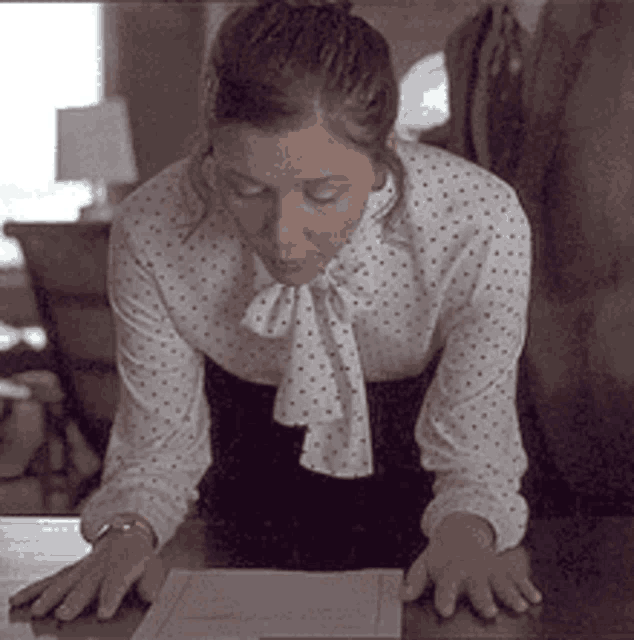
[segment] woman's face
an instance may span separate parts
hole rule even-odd
[[[274,277],[285,284],[298,285],[311,281],[345,242],[347,237],[357,226],[370,191],[379,187],[385,174],[375,172],[370,159],[330,132],[316,117],[303,128],[281,134],[266,134],[246,126],[226,126],[214,134],[215,182],[223,195],[225,204],[234,215],[244,237],[258,254]]]

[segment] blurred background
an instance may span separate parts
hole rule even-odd
[[[58,110],[92,107],[114,97],[125,102],[136,182],[107,186],[106,200],[114,206],[142,183],[187,153],[189,140],[197,125],[199,72],[217,27],[237,2],[158,2],[116,3],[0,3],[0,84],[4,100],[0,101],[0,226],[9,225],[0,235],[0,514],[77,513],[80,501],[99,485],[101,464],[118,398],[118,382],[114,365],[114,335],[105,293],[105,261],[108,233],[107,225],[81,226],[80,210],[92,201],[91,185],[84,181],[57,181]],[[442,124],[448,120],[447,81],[443,50],[447,36],[484,4],[483,0],[453,0],[405,1],[369,0],[356,3],[354,11],[381,31],[392,46],[394,70],[402,83],[400,116],[395,131],[401,138],[416,139],[421,131]],[[41,223],[23,231],[20,241],[4,233],[14,223]],[[19,399],[7,382],[32,388],[33,399]]]
[[[116,204],[134,188],[186,153],[186,142],[195,129],[198,103],[198,73],[216,28],[237,2],[187,3],[128,2],[124,3],[0,3],[0,81],[5,98],[0,105],[0,226],[7,222],[73,222],[78,220],[80,208],[91,202],[90,184],[83,182],[55,182],[56,110],[94,105],[106,97],[121,96],[127,103],[135,158],[138,168],[138,183],[107,188],[109,201]],[[415,138],[417,129],[441,123],[448,118],[446,77],[442,51],[447,35],[485,3],[481,0],[432,0],[424,2],[367,0],[357,3],[354,11],[383,32],[392,46],[394,66],[398,77],[402,79],[401,114],[396,130],[404,138]],[[34,326],[39,321],[28,279],[23,252],[17,240],[0,232],[0,322],[17,327]],[[0,376],[14,366],[10,358],[0,362]]]
[[[128,100],[141,183],[171,162],[182,152],[182,144],[195,126],[197,91],[196,76],[215,27],[236,3],[145,3],[2,3],[0,9],[0,78],[6,98],[0,104],[0,224],[8,220],[35,221],[75,221],[80,207],[90,201],[89,185],[81,183],[55,183],[55,109],[92,105],[108,95],[124,95]],[[482,3],[478,0],[380,3],[376,0],[357,4],[355,11],[383,32],[393,46],[395,70],[400,78],[425,56],[442,50],[446,36],[468,15],[476,12]],[[19,270],[24,263],[17,241],[1,237],[0,242],[0,269]],[[418,98],[410,91],[406,98],[415,104]],[[417,119],[410,110],[408,123]]]

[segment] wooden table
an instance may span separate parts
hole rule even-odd
[[[452,619],[443,622],[435,613],[429,599],[405,606],[403,637],[408,640],[416,638],[504,638],[521,640],[525,638],[618,639],[634,638],[634,518],[604,518],[592,521],[567,519],[533,522],[525,543],[531,553],[535,582],[544,594],[544,603],[521,615],[503,613],[493,622],[486,622],[475,616],[467,602],[461,605]],[[79,535],[79,519],[63,518],[51,520],[22,517],[0,518],[0,639],[7,640],[51,639],[55,638],[118,639],[130,638],[141,621],[147,608],[134,596],[128,596],[114,619],[105,623],[97,622],[94,610],[69,623],[57,623],[52,617],[31,621],[27,607],[9,612],[7,597],[27,584],[83,557],[91,549]],[[166,550],[174,560],[174,566],[198,568],[207,564],[200,521],[192,520],[183,525]],[[215,566],[224,566],[221,559]]]

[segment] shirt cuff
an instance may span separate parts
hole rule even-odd
[[[80,515],[81,521],[81,534],[88,543],[93,544],[97,539],[104,526],[108,524],[117,516],[128,513],[137,514],[147,521],[156,536],[157,543],[154,550],[157,554],[173,536],[178,528],[185,520],[190,510],[191,501],[182,500],[182,507],[173,510],[155,500],[146,493],[141,495],[121,489],[117,490],[107,487],[93,495],[85,505]]]

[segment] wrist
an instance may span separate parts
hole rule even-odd
[[[489,522],[485,519],[477,515],[463,512],[457,512],[451,514],[442,520],[441,524],[437,528],[433,537],[443,540],[454,540],[459,544],[475,544],[480,548],[484,549],[493,547],[496,536],[495,531]]]
[[[157,538],[151,526],[146,519],[136,514],[118,514],[102,527],[97,536],[95,543],[109,535],[116,534],[127,536],[131,536],[140,535],[146,538],[151,544],[154,549],[157,543]]]

